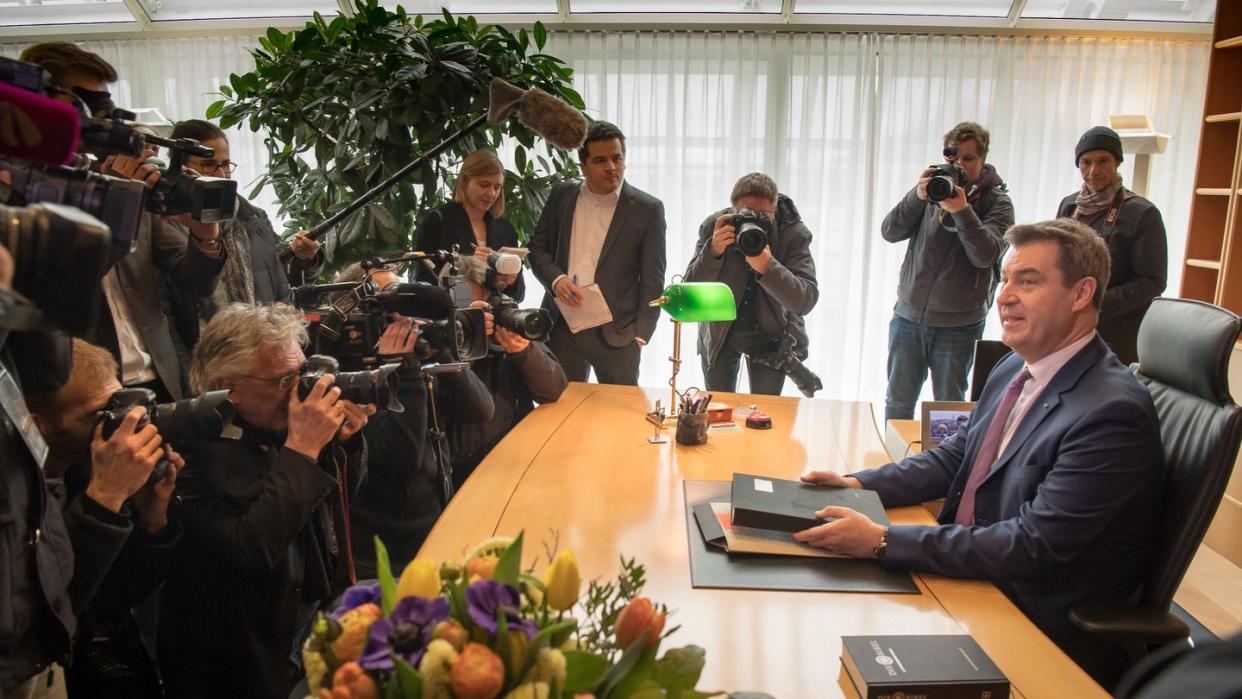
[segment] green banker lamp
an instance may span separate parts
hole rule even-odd
[[[674,328],[673,354],[669,358],[672,364],[672,373],[669,383],[671,389],[669,408],[662,421],[663,426],[671,426],[678,414],[680,401],[676,381],[680,369],[681,325],[688,322],[713,322],[732,321],[736,319],[736,308],[734,296],[729,286],[720,282],[679,282],[675,276],[673,283],[665,289],[660,297],[650,302],[649,306],[662,308],[671,318]],[[647,416],[654,422],[662,422],[655,412]]]

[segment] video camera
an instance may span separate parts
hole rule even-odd
[[[487,300],[493,314],[493,319],[495,324],[513,332],[528,340],[546,341],[550,335],[552,324],[550,313],[545,309],[520,309],[517,301],[503,293],[508,285],[501,280],[501,276],[520,274],[522,270],[521,259],[515,254],[492,252],[487,259],[488,268],[486,286],[493,291]]]
[[[140,429],[149,424],[155,425],[164,441],[175,447],[180,444],[240,437],[240,428],[234,425],[235,406],[229,399],[227,390],[212,391],[201,396],[165,404],[157,404],[154,392],[148,389],[130,388],[114,392],[103,411],[98,414],[97,424],[101,425],[101,437],[106,440],[113,435],[131,409],[138,406],[146,407],[146,412],[134,429]],[[168,459],[161,459],[153,470],[148,483],[153,483],[163,478],[169,465]]]
[[[97,156],[118,155],[141,157],[148,143],[168,147],[171,155],[168,165],[156,160],[149,161],[160,169],[160,178],[145,199],[141,198],[135,207],[159,215],[188,213],[196,220],[208,223],[231,219],[235,215],[237,183],[225,178],[195,176],[182,170],[184,158],[189,155],[207,158],[214,157],[214,151],[191,139],[167,139],[142,133],[126,122],[136,119],[136,114],[118,108],[107,94],[78,90],[66,91],[52,84],[46,72],[40,66],[0,57],[0,84],[27,91],[25,106],[16,99],[8,100],[17,113],[23,108],[36,109],[41,105],[35,100],[47,100],[57,95],[70,95],[79,113],[78,148]],[[119,206],[117,215],[103,214],[102,202],[91,200],[94,190],[118,188],[123,180],[85,172],[84,167],[70,167],[27,165],[25,179],[37,184],[34,188],[25,181],[11,185],[22,200],[6,202],[12,204],[48,202],[72,204],[106,221],[119,239],[135,228],[127,227],[128,219],[137,220],[134,203],[127,194],[123,203],[111,202],[108,206]],[[31,148],[6,153],[28,161],[32,158]],[[77,201],[85,201],[88,206],[80,206]],[[14,165],[3,168],[12,172]],[[138,182],[140,192],[146,189]]]
[[[958,151],[957,146],[948,146],[942,152],[948,162],[930,165],[932,172],[926,188],[929,202],[938,203],[946,199],[953,197],[957,187],[965,188],[968,183],[966,172],[956,163]]]
[[[769,243],[770,232],[773,228],[773,220],[768,214],[747,208],[743,208],[735,212],[728,223],[734,227],[735,233],[735,245],[746,257],[753,257],[759,255]]]
[[[339,372],[339,363],[334,357],[322,355],[313,355],[308,357],[299,377],[297,388],[300,400],[305,400],[317,381],[326,373],[334,376],[334,385],[341,389],[340,398],[362,405],[373,404],[393,412],[403,412],[404,408],[398,397],[399,381],[396,371],[400,368],[400,364],[386,364],[377,369],[352,372]]]

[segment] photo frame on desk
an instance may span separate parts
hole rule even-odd
[[[923,401],[921,409],[921,451],[927,451],[937,446],[944,440],[956,433],[958,428],[969,419],[976,403],[965,401]]]

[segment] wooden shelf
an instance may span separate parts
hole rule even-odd
[[[1222,40],[1215,43],[1214,46],[1217,49],[1221,49],[1238,47],[1242,47],[1242,36],[1236,36],[1231,38]]]
[[[1219,260],[1197,259],[1189,258],[1184,261],[1187,266],[1218,271],[1221,269],[1221,263]]]
[[[1230,112],[1232,113],[1215,114],[1206,116],[1204,120],[1208,123],[1218,123],[1242,121],[1242,112]]]
[[[1205,188],[1198,188],[1194,191],[1196,195],[1211,196],[1218,196],[1227,197],[1234,192],[1229,188]]]

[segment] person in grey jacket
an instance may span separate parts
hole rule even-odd
[[[1124,364],[1137,362],[1137,332],[1150,303],[1166,288],[1168,263],[1166,234],[1160,212],[1153,203],[1124,187],[1118,168],[1123,159],[1121,139],[1115,131],[1103,126],[1091,128],[1082,135],[1075,149],[1075,159],[1084,181],[1081,190],[1065,197],[1058,207],[1057,217],[1071,217],[1089,226],[1104,239],[1109,248],[1112,270],[1104,298],[1098,329],[1104,340]]]
[[[986,316],[999,275],[999,264],[1005,250],[1004,233],[1014,222],[1013,206],[1003,182],[993,166],[985,163],[991,138],[987,130],[973,122],[960,122],[944,136],[945,159],[965,173],[966,187],[955,186],[954,195],[936,203],[928,201],[927,186],[934,171],[930,166],[921,173],[918,183],[885,217],[880,231],[887,242],[909,241],[901,270],[897,300],[889,331],[888,382],[884,419],[910,419],[930,369],[935,400],[959,401],[964,398],[976,341],[982,337]],[[956,154],[949,155],[949,147],[956,147]]]
[[[776,349],[787,334],[795,343],[794,355],[801,359],[807,358],[809,342],[803,319],[819,300],[815,266],[810,249],[812,236],[789,197],[779,194],[776,182],[762,173],[751,173],[737,180],[730,195],[732,207],[712,214],[700,226],[697,247],[685,274],[686,281],[720,281],[730,286],[737,304],[737,320],[701,325],[698,341],[707,390],[735,392],[741,356],[746,355],[751,394],[780,395],[785,379],[785,372],[762,360],[766,354]],[[769,244],[757,255],[747,256],[737,248],[733,215],[744,208],[766,215],[775,225],[775,235],[769,229]]]

